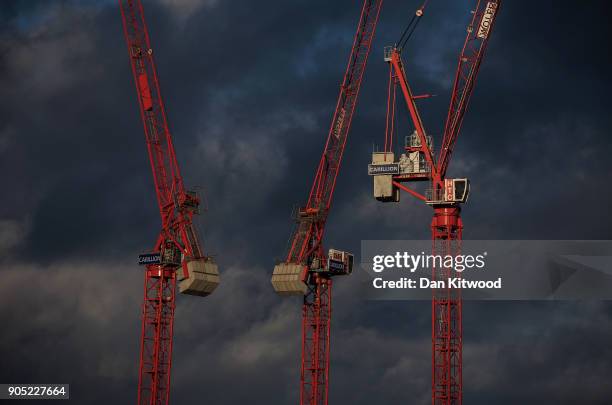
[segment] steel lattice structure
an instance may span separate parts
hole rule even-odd
[[[302,334],[302,352],[300,404],[326,404],[329,390],[329,355],[330,351],[332,279],[327,277],[316,277],[313,283],[308,286],[309,290],[304,300],[302,317],[303,321]]]
[[[138,397],[136,402],[140,405],[165,405],[169,403],[174,314],[177,282],[180,281],[180,291],[187,294],[203,296],[210,294],[218,284],[218,272],[211,258],[204,256],[193,223],[193,216],[198,214],[199,199],[195,193],[186,190],[180,172],[167,120],[142,5],[140,0],[119,0],[125,38],[138,98],[161,219],[161,229],[153,248],[154,254],[141,255],[141,264],[146,264],[143,302]]]
[[[467,35],[460,54],[439,154],[436,159],[432,149],[432,138],[428,136],[420,116],[415,100],[429,96],[415,96],[410,88],[402,58],[402,40],[407,32],[412,33],[424,11],[426,3],[418,9],[413,20],[397,45],[385,49],[385,59],[390,65],[387,119],[384,152],[374,152],[372,165],[388,171],[375,178],[375,198],[385,202],[398,202],[400,189],[432,206],[434,213],[431,225],[433,254],[444,256],[460,254],[463,225],[460,215],[462,203],[466,201],[469,188],[468,179],[446,179],[446,173],[490,36],[502,0],[483,1],[478,0],[467,29]],[[463,398],[462,359],[462,305],[461,290],[452,288],[433,288],[432,305],[432,404],[437,405],[461,405]],[[406,137],[405,153],[398,163],[394,162],[393,141],[395,135],[396,89],[398,84],[416,132],[410,137]],[[433,268],[432,280],[446,280],[452,275],[457,276],[451,267]],[[429,181],[430,187],[424,195],[408,187],[404,183]]]
[[[382,0],[365,0],[361,9],[361,14],[354,39],[351,52],[325,145],[308,198],[307,204],[297,212],[297,227],[291,238],[290,246],[284,263],[275,267],[272,282],[277,292],[282,295],[303,295],[302,350],[300,404],[305,405],[324,405],[328,404],[330,336],[332,296],[332,276],[351,273],[352,265],[352,255],[342,252],[334,251],[333,255],[339,257],[344,263],[339,272],[329,267],[335,263],[332,257],[324,252],[322,241],[326,222],[332,203],[333,194],[357,101],[364,73],[382,5]]]

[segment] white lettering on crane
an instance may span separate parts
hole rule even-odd
[[[339,112],[338,115],[335,126],[334,127],[333,133],[337,140],[338,139],[339,139],[344,122],[346,111],[343,107]]]
[[[492,22],[496,12],[497,7],[497,3],[492,2],[488,2],[485,10],[478,30],[477,37],[482,39],[486,39],[488,37]]]

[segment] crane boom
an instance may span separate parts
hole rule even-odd
[[[346,70],[340,87],[340,91],[325,145],[308,198],[306,206],[299,211],[298,218],[298,225],[294,234],[287,257],[287,262],[300,263],[305,264],[312,253],[318,250],[322,252],[321,244],[324,232],[324,227],[331,205],[334,190],[357,101],[362,80],[383,0],[365,0],[363,5],[360,19]]]
[[[467,29],[467,33],[462,50],[459,57],[448,113],[444,129],[442,144],[438,161],[438,173],[444,178],[463,120],[466,111],[471,97],[478,73],[499,8],[501,0],[485,1],[479,0],[473,13],[473,17]]]
[[[167,236],[183,247],[186,253],[192,255],[202,255],[197,240],[184,240],[177,223],[180,216],[178,210],[178,197],[186,194],[167,121],[164,105],[161,95],[158,79],[148,32],[140,0],[119,0],[124,24],[124,31],[129,53],[143,124],[163,230],[169,232]],[[181,218],[184,226],[191,226],[191,217]]]
[[[161,229],[153,248],[154,253],[142,255],[139,262],[146,265],[142,314],[141,344],[138,401],[138,405],[164,405],[169,403],[173,331],[176,285],[178,280],[181,293],[200,296],[211,294],[219,282],[218,270],[212,259],[203,255],[193,222],[193,216],[198,214],[199,199],[195,193],[186,190],[180,172],[164,107],[142,4],[140,0],[119,0],[124,32],[142,119],[161,221]]]

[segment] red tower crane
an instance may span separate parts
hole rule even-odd
[[[369,172],[373,177],[375,198],[384,202],[399,202],[399,189],[407,192],[433,208],[434,213],[431,225],[434,254],[443,256],[460,254],[463,224],[460,216],[461,204],[466,202],[469,191],[469,179],[447,179],[446,173],[494,23],[502,0],[478,1],[467,29],[467,34],[459,59],[439,154],[436,160],[433,152],[432,137],[427,134],[419,113],[415,100],[426,96],[415,96],[409,86],[402,58],[402,48],[423,14],[425,5],[419,8],[399,42],[394,46],[385,48],[384,58],[390,65],[387,119],[384,152],[374,152]],[[461,404],[463,397],[462,364],[462,299],[460,289],[448,288],[433,289],[432,306],[432,401],[434,405]],[[404,154],[395,162],[393,144],[396,130],[395,123],[395,96],[398,83],[408,109],[411,121],[415,129],[414,133],[405,137]],[[451,277],[452,267],[433,268],[432,280],[446,280]],[[430,187],[424,195],[402,183],[418,182],[429,181]]]
[[[193,216],[199,214],[200,200],[196,193],[185,189],[176,157],[163,103],[141,0],[119,0],[124,31],[141,114],[161,219],[161,229],[151,253],[140,255],[138,263],[145,266],[144,296],[142,310],[142,321],[138,397],[138,405],[167,405],[169,400],[176,284],[178,280],[180,293],[200,296],[205,296],[213,292],[220,280],[217,266],[210,257],[205,256],[201,248],[193,221]]]
[[[306,205],[298,210],[296,219],[297,223],[285,261],[275,266],[271,281],[276,292],[281,295],[303,295],[302,324],[302,351],[300,404],[319,405],[328,403],[329,362],[332,291],[332,276],[351,274],[353,263],[353,255],[346,252],[331,249],[325,254],[322,242],[326,222],[331,205],[334,190],[369,53],[375,32],[383,0],[365,0],[362,9],[346,71],[340,88],[340,92],[323,152]]]

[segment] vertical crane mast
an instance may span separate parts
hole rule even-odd
[[[303,295],[302,350],[300,404],[326,405],[328,401],[329,361],[331,314],[331,300],[332,276],[349,274],[352,270],[353,258],[351,254],[331,249],[326,256],[322,244],[326,220],[331,206],[333,194],[369,54],[383,0],[364,0],[360,17],[351,52],[322,156],[311,188],[306,206],[299,209],[297,216],[297,225],[285,261],[275,267],[272,279],[273,288],[281,295]]]
[[[460,289],[433,289],[432,306],[432,400],[433,405],[462,404],[463,396],[462,361],[462,298]],[[478,0],[471,22],[468,26],[466,38],[459,59],[438,162],[437,173],[440,184],[444,178],[469,102],[480,66],[501,0],[487,1]],[[433,204],[434,214],[431,224],[434,254],[455,256],[460,254],[463,226],[460,214],[462,207],[458,204],[443,204]],[[455,199],[458,191],[455,187],[456,181],[446,179],[444,187],[444,194],[451,194],[450,199]],[[451,268],[434,269],[433,278],[446,280],[453,276]]]
[[[467,35],[460,55],[439,155],[436,161],[432,152],[432,138],[428,136],[420,117],[415,100],[421,97],[412,94],[401,57],[401,46],[385,48],[385,61],[391,63],[387,127],[392,129],[385,134],[385,151],[374,153],[369,172],[374,176],[374,194],[376,199],[385,202],[399,202],[399,190],[403,190],[432,206],[434,213],[431,225],[433,254],[444,257],[460,255],[463,225],[460,215],[461,206],[467,199],[469,191],[468,179],[446,179],[446,172],[474,86],[479,68],[502,0],[478,1],[467,29]],[[448,287],[433,289],[432,302],[432,404],[437,405],[461,405],[463,398],[462,361],[462,299],[460,290]],[[393,129],[392,122],[395,114],[394,89],[399,84],[415,129],[414,133],[406,138],[404,153],[396,164],[392,149]],[[451,267],[442,266],[432,270],[432,280],[444,280],[458,276]],[[431,181],[431,188],[423,195],[401,183]],[[423,16],[423,6],[416,13],[417,18]]]
[[[140,256],[139,263],[146,266],[142,312],[141,347],[139,374],[138,405],[166,405],[169,401],[173,330],[176,290],[176,282],[180,282],[180,292],[191,295],[206,296],[215,289],[219,281],[218,270],[211,258],[203,255],[193,223],[193,216],[198,214],[199,199],[196,194],[185,189],[180,173],[164,108],[141,0],[119,0],[124,31],[141,114],[161,219],[161,230],[151,253]]]

